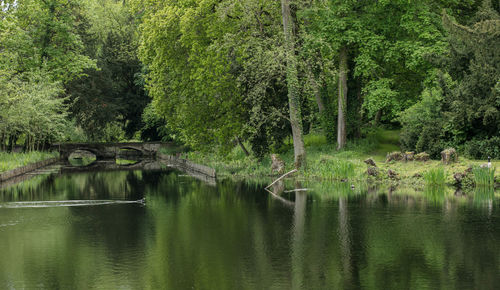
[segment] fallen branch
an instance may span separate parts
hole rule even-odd
[[[297,172],[297,169],[293,169],[293,170],[289,172],[284,174],[280,177],[274,181],[269,185],[264,189],[267,189],[282,179],[291,174]]]
[[[307,191],[309,190],[306,188],[302,188],[300,189],[296,189],[284,191],[284,193],[296,192]]]
[[[294,206],[294,202],[288,200],[280,196],[266,188],[264,189],[269,192],[274,199],[278,200],[284,204],[284,205],[292,207]]]

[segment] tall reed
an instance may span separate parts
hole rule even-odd
[[[309,174],[319,177],[326,180],[344,180],[349,179],[355,177],[355,168],[353,163],[349,161],[340,159],[324,159],[312,166],[314,168],[309,168]]]
[[[476,167],[473,169],[474,179],[476,186],[493,186],[494,184],[494,176],[496,168],[495,167],[491,168],[486,168]]]
[[[428,171],[425,173],[423,175],[426,185],[431,186],[443,186],[445,183],[446,175],[445,171],[443,167],[436,167],[438,168],[433,168]]]

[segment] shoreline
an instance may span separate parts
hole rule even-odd
[[[42,167],[44,167],[50,165],[59,161],[61,159],[58,157],[53,157],[44,160],[28,164],[28,165],[18,167],[14,169],[10,170],[0,173],[0,183],[2,183],[8,181],[13,178],[23,175],[36,170]]]

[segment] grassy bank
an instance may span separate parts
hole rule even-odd
[[[4,172],[23,166],[33,163],[45,160],[51,158],[58,157],[60,153],[54,152],[41,152],[33,151],[35,152],[21,153],[14,153],[0,152],[0,172]]]
[[[439,160],[402,162],[385,162],[386,153],[399,150],[399,131],[379,129],[373,132],[368,138],[354,142],[350,142],[344,150],[337,151],[334,144],[327,144],[325,136],[314,134],[305,136],[308,167],[300,172],[300,178],[307,181],[339,181],[347,179],[351,182],[358,182],[368,180],[384,184],[409,186],[422,188],[428,183],[438,183],[453,184],[453,174],[457,172],[464,172],[469,166],[479,166],[487,161],[481,160],[471,160],[461,156],[458,162],[448,165],[443,165]],[[271,175],[271,163],[270,156],[266,156],[260,160],[252,156],[246,156],[240,147],[235,147],[229,155],[224,157],[214,154],[191,152],[185,153],[186,157],[195,162],[215,168],[219,176],[263,177]],[[285,161],[286,171],[293,170],[293,148],[291,144],[285,144],[283,151],[279,156]],[[378,177],[371,177],[366,174],[367,166],[362,160],[372,157],[377,164],[379,173]],[[496,180],[500,180],[500,161],[496,160],[491,163],[498,169],[495,173]],[[397,174],[395,178],[389,178],[388,173],[389,169]]]

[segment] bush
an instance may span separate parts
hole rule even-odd
[[[422,95],[422,100],[406,110],[401,114],[400,119],[403,127],[401,134],[401,145],[405,151],[427,152],[433,159],[439,158],[441,151],[444,147],[441,140],[443,129],[443,120],[440,112],[442,99],[440,90],[431,88],[424,91]]]
[[[500,159],[500,136],[496,136],[489,139],[475,139],[467,142],[464,147],[464,153],[469,157],[475,159],[487,159],[488,156],[496,159]]]

